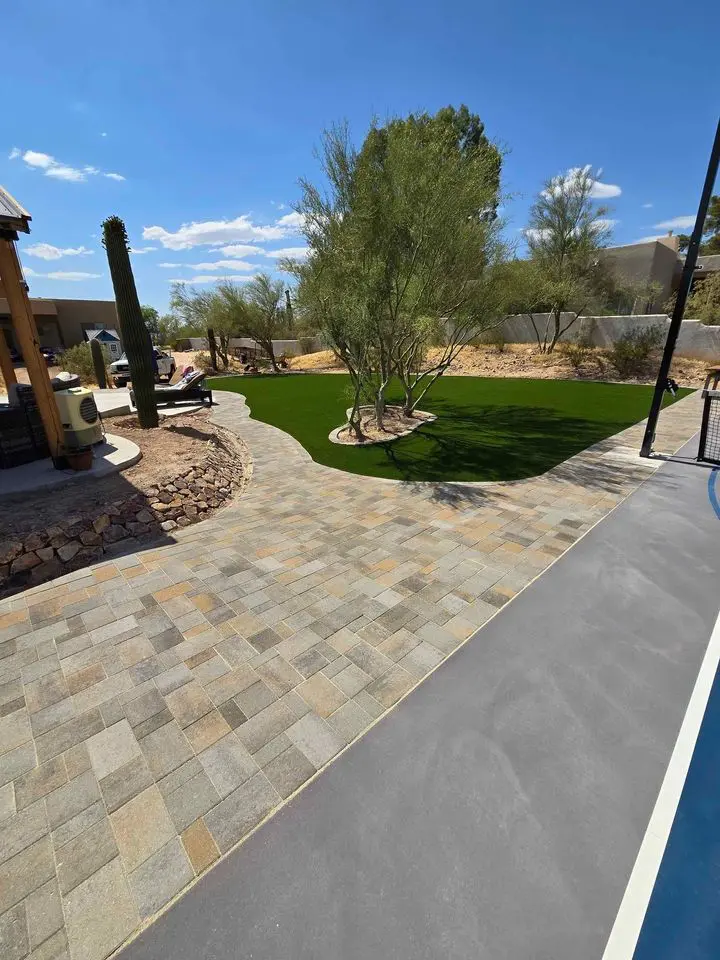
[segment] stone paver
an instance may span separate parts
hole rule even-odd
[[[103,959],[351,742],[654,471],[656,465],[636,458],[643,428],[638,425],[578,455],[541,477],[505,484],[405,484],[353,476],[315,464],[292,437],[250,418],[241,396],[222,393],[213,417],[246,439],[254,458],[254,478],[241,499],[204,523],[178,532],[162,546],[125,555],[0,602],[0,872],[0,940],[3,957]],[[676,449],[696,431],[700,399],[692,395],[663,413],[664,448]]]

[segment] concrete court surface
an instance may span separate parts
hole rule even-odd
[[[522,594],[322,775],[205,877],[122,953],[122,960],[282,960],[367,960],[371,958],[491,958],[495,960],[600,960],[650,816],[718,610],[720,522],[708,498],[708,470],[668,463]]]

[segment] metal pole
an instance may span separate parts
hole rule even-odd
[[[694,228],[690,240],[664,350],[660,366],[640,453],[644,457],[651,457],[655,433],[664,394],[667,384],[672,360],[697,261],[705,221],[720,162],[720,121],[719,119]]]

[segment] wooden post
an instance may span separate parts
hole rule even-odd
[[[3,331],[0,328],[0,373],[2,373],[6,388],[9,392],[10,386],[18,382],[17,380],[8,345]]]
[[[14,332],[32,385],[52,456],[57,457],[62,454],[64,443],[64,431],[45,361],[41,354],[37,329],[23,279],[17,252],[13,241],[0,235],[0,280],[4,287],[10,310]]]

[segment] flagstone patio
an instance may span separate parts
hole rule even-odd
[[[244,496],[210,520],[179,532],[164,546],[126,555],[0,602],[0,956],[5,960],[103,960],[363,732],[655,470],[657,464],[636,458],[643,427],[634,426],[535,479],[502,484],[405,484],[345,474],[314,463],[295,439],[251,418],[239,394],[218,393],[217,422],[243,435],[255,459],[254,477]],[[700,401],[695,393],[662,413],[663,447],[676,449],[698,429]]]

